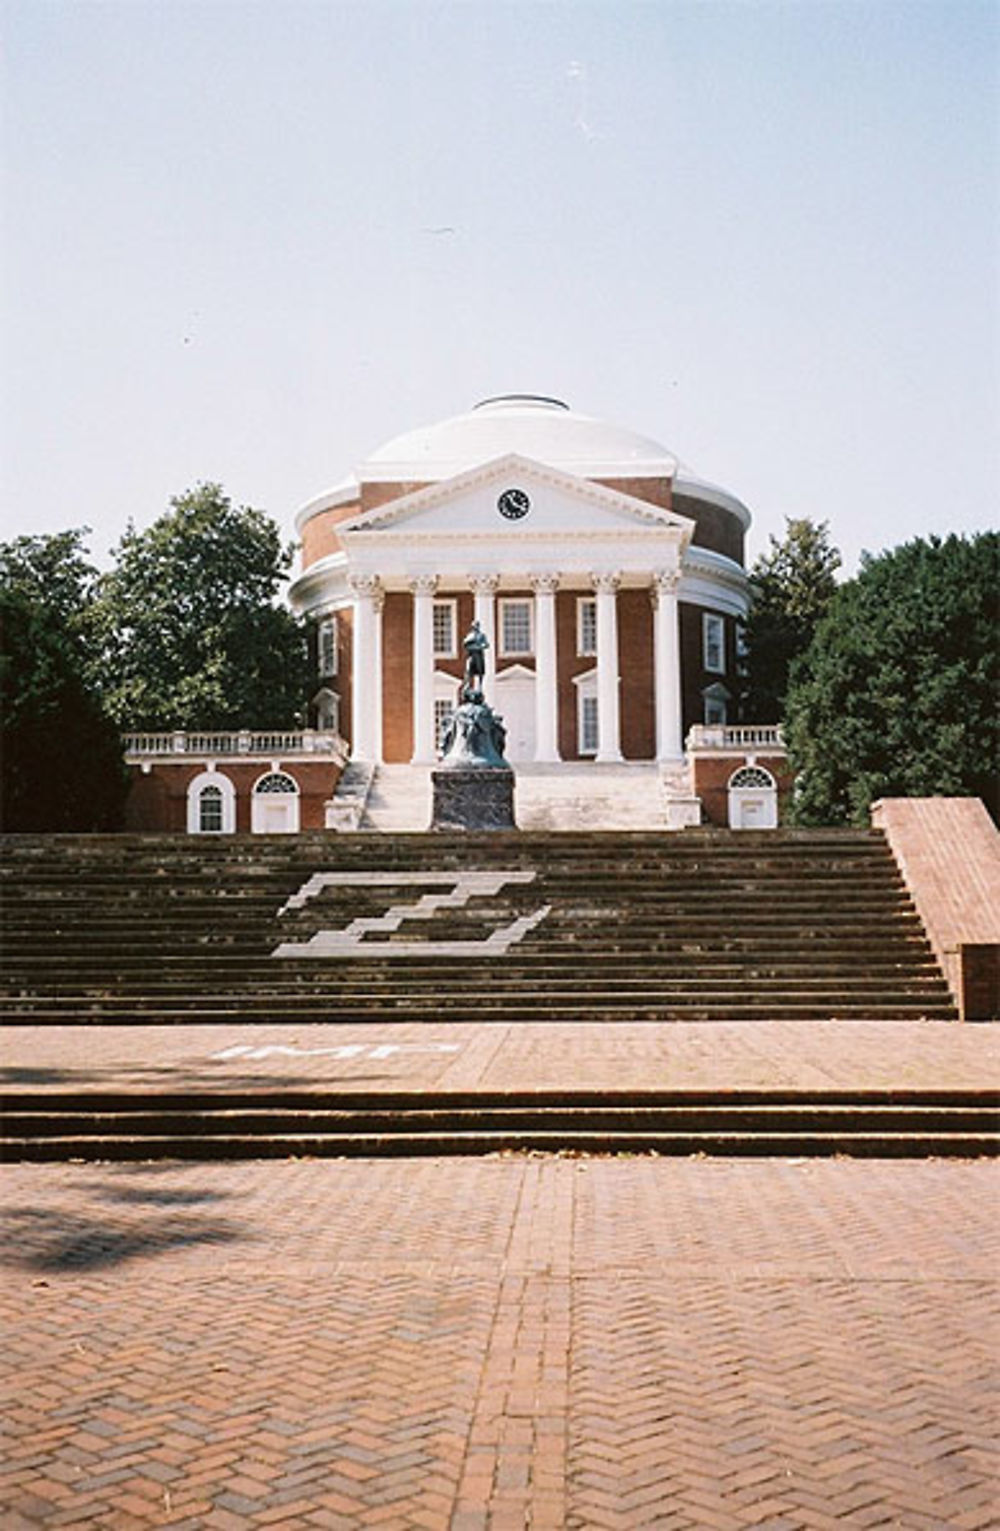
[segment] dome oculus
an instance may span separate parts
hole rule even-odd
[[[520,520],[528,514],[531,504],[529,497],[526,492],[518,488],[508,488],[501,493],[497,501],[497,507],[501,515],[508,520]]]

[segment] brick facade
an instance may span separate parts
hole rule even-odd
[[[136,766],[129,766],[130,787],[126,807],[125,828],[133,832],[155,832],[186,833],[188,820],[188,788],[193,780],[208,769],[208,759],[194,759],[179,761],[151,761],[148,771]],[[280,760],[276,768],[295,780],[299,788],[299,827],[304,830],[324,828],[324,805],[334,792],[342,768],[331,760]],[[273,769],[270,760],[225,760],[214,761],[215,771],[231,780],[236,794],[236,833],[249,833],[251,829],[251,798],[255,783]]]
[[[768,771],[775,779],[777,788],[779,821],[783,816],[783,808],[792,791],[793,778],[786,756],[762,753],[763,752],[740,752],[697,756],[692,763],[692,785],[694,793],[701,801],[704,822],[721,827],[727,826],[729,822],[728,784],[735,771],[748,764],[754,764]]]

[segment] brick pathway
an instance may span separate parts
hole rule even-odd
[[[373,1527],[438,1531],[520,1528],[799,1528],[891,1526],[969,1531],[997,1524],[990,1304],[998,1263],[997,1168],[986,1163],[512,1158],[467,1160],[281,1162],[264,1164],[15,1166],[4,1171],[9,1230],[0,1250],[4,1283],[2,1531],[31,1527]]]
[[[423,1091],[588,1088],[685,1090],[774,1089],[983,1088],[1000,1086],[1000,1027],[938,1022],[754,1022],[750,1023],[484,1024],[225,1025],[126,1027],[5,1027],[0,1086],[6,1089],[220,1089],[246,1086],[327,1087],[368,1092],[382,1088]]]

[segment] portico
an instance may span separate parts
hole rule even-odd
[[[356,762],[432,764],[437,755],[442,722],[457,700],[462,668],[462,637],[475,618],[488,640],[483,690],[508,727],[508,759],[550,766],[571,762],[683,761],[685,732],[694,723],[723,722],[734,667],[736,627],[748,608],[741,539],[750,516],[734,497],[686,476],[673,456],[654,442],[575,414],[557,401],[519,396],[488,401],[466,415],[392,441],[367,460],[350,480],[304,508],[297,522],[304,539],[303,569],[291,592],[296,609],[316,616],[321,633],[319,672],[324,707],[334,695],[339,723]]]

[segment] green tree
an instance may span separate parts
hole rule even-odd
[[[786,535],[781,541],[771,536],[769,550],[758,559],[750,573],[754,599],[745,628],[743,714],[747,721],[773,723],[782,719],[791,663],[808,647],[818,623],[828,609],[837,588],[835,574],[841,563],[840,553],[829,543],[828,524],[786,517]]]
[[[2,771],[0,775],[4,829],[23,832],[111,830],[121,825],[126,785],[118,729],[106,713],[92,675],[92,651],[88,637],[88,611],[98,572],[86,560],[83,530],[49,536],[20,538],[0,546],[0,705],[3,721]]]
[[[857,578],[840,587],[806,654],[793,667],[786,708],[786,736],[798,786],[792,815],[798,822],[815,824],[866,823],[869,804],[881,796],[972,795],[981,797],[996,819],[1000,762],[1000,718],[998,684],[998,592],[1000,588],[1000,533],[915,541],[877,557],[865,556]]]
[[[309,683],[304,626],[275,601],[291,563],[292,547],[284,547],[276,524],[259,510],[234,506],[218,484],[207,483],[171,501],[171,509],[143,533],[130,526],[115,552],[115,568],[101,580],[94,613],[109,707],[122,726],[137,729],[204,729],[292,727],[305,706]]]

